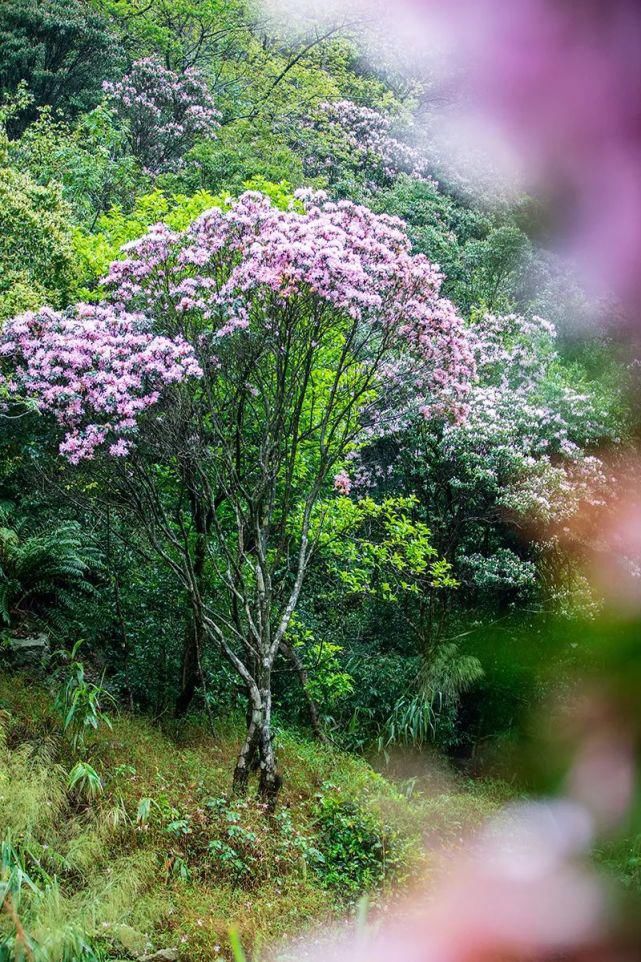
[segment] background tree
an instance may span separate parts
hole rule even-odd
[[[68,206],[64,203],[58,185],[40,186],[28,176],[6,167],[0,169],[0,321],[22,310],[38,307],[48,302],[60,307],[67,302],[73,290],[76,260],[73,248]]]
[[[200,139],[212,138],[219,124],[219,115],[204,79],[195,68],[188,68],[181,74],[168,70],[154,57],[134,62],[129,72],[119,82],[105,82],[104,89],[125,121],[132,151],[147,172],[156,174],[180,166],[185,153]]]
[[[68,204],[75,225],[85,225],[90,230],[95,230],[100,215],[115,205],[122,211],[131,209],[137,194],[149,185],[149,180],[141,170],[138,162],[130,151],[129,140],[113,109],[106,104],[102,104],[72,122],[54,116],[50,108],[42,108],[36,120],[27,127],[21,137],[11,140],[7,146],[8,163],[29,175],[40,185],[47,186],[54,182],[60,185],[63,200]]]
[[[0,6],[0,90],[14,92],[20,83],[26,82],[32,97],[32,106],[11,123],[12,134],[22,130],[29,121],[35,119],[37,108],[46,105],[70,115],[95,107],[101,96],[101,82],[112,74],[122,56],[118,38],[109,30],[108,20],[80,0],[7,0]]]

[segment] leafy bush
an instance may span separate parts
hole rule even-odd
[[[50,107],[42,107],[35,122],[30,124],[21,136],[8,143],[7,153],[11,166],[30,176],[39,184],[45,186],[54,181],[61,186],[63,198],[69,205],[75,221],[92,225],[100,214],[116,204],[125,209],[131,208],[137,192],[145,188],[148,181],[129,149],[128,139],[113,110],[106,104],[102,104],[71,123],[55,115]]]
[[[234,886],[252,888],[269,879],[282,880],[290,874],[306,877],[308,867],[316,868],[323,860],[313,838],[295,824],[290,812],[286,809],[279,810],[269,822],[264,819],[264,807],[239,800],[227,800],[223,796],[207,801],[207,807],[213,818],[207,831],[215,836],[207,843],[208,856],[218,873],[222,873]]]
[[[483,671],[480,661],[473,655],[461,655],[455,643],[444,643],[436,650],[427,664],[423,668],[419,680],[420,690],[400,696],[382,729],[379,744],[386,747],[395,744],[405,744],[419,749],[434,741],[441,747],[450,747],[457,742],[456,716],[461,698],[483,678]]]
[[[16,313],[37,308],[46,303],[61,307],[65,305],[73,288],[75,273],[75,258],[72,246],[69,212],[57,186],[39,186],[28,176],[6,167],[0,170],[0,322]]]
[[[74,793],[79,797],[91,801],[102,792],[103,788],[102,780],[94,768],[88,763],[79,760],[74,766],[68,775],[67,786],[70,792]]]
[[[23,619],[29,619],[47,614],[51,616],[53,608],[71,604],[79,593],[91,590],[90,572],[98,567],[98,557],[94,548],[83,535],[79,525],[69,522],[53,528],[49,531],[25,531],[19,519],[12,522],[10,510],[0,510],[0,522],[11,522],[13,526],[0,527],[0,621],[11,626]]]
[[[78,641],[68,655],[64,653],[67,664],[66,676],[55,704],[62,716],[64,730],[70,737],[75,750],[84,750],[86,736],[89,731],[96,731],[101,723],[111,729],[111,722],[102,707],[106,702],[114,705],[114,699],[104,687],[87,681],[84,665],[77,657],[82,642]]]
[[[402,867],[404,861],[402,844],[398,835],[385,827],[377,816],[360,805],[357,801],[342,797],[331,784],[326,784],[318,798],[314,811],[315,824],[322,861],[317,867],[317,871],[324,885],[334,888],[347,897],[355,897],[381,884]]]

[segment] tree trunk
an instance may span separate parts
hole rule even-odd
[[[274,749],[270,723],[264,723],[260,733],[259,749],[260,761],[259,794],[267,806],[267,811],[271,813],[275,811],[278,796],[282,783],[282,779],[278,771]]]
[[[184,717],[192,702],[199,680],[204,681],[201,676],[200,653],[204,636],[204,631],[199,610],[194,609],[186,627],[184,641],[181,672],[181,688],[175,707],[175,718]],[[202,591],[209,530],[211,523],[211,512],[194,498],[192,502],[192,515],[197,535],[194,553],[193,570],[199,592]]]
[[[265,666],[261,673],[261,687],[260,691],[262,703],[262,720],[258,747],[259,751],[259,766],[260,770],[259,783],[259,794],[267,806],[267,810],[272,813],[275,809],[278,794],[283,781],[278,773],[271,726],[272,699],[271,684],[271,670]]]
[[[245,738],[239,753],[233,777],[233,792],[239,795],[246,795],[250,773],[253,770],[258,748],[260,737],[261,711],[254,708],[251,713]]]
[[[182,659],[180,692],[174,708],[175,717],[180,718],[185,716],[192,702],[199,679],[198,652],[199,638],[197,628],[194,622],[191,618],[185,629]]]
[[[258,793],[265,803],[268,811],[273,812],[276,806],[278,794],[283,783],[277,768],[271,724],[272,699],[271,690],[271,670],[264,666],[260,671],[260,684],[253,685],[249,693],[251,709],[248,713],[248,726],[245,738],[241,747],[234,772],[233,791],[239,794],[246,794],[250,774],[255,768],[258,760],[259,776]]]
[[[322,728],[317,706],[308,689],[308,673],[302,660],[294,648],[282,641],[281,646],[284,653],[291,661],[298,675],[303,693],[307,706],[310,723],[315,737],[324,744],[328,744],[329,740]]]

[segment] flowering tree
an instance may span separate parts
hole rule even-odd
[[[346,202],[332,205],[317,195],[302,195],[299,210],[277,211],[263,195],[248,192],[227,210],[210,209],[181,234],[158,224],[143,238],[126,246],[127,259],[113,263],[105,282],[112,294],[99,308],[82,305],[68,315],[45,311],[15,319],[5,330],[2,351],[11,360],[13,389],[29,393],[65,429],[60,451],[72,462],[92,462],[107,478],[100,495],[133,515],[153,550],[179,579],[188,596],[195,630],[193,658],[199,661],[202,644],[215,644],[241,679],[248,697],[248,728],[235,771],[235,788],[244,791],[252,766],[260,764],[260,792],[272,806],[280,784],[271,736],[272,671],[299,599],[304,578],[322,531],[315,508],[342,466],[346,452],[361,438],[364,424],[381,420],[386,398],[424,418],[444,405],[460,415],[474,367],[464,327],[450,303],[439,295],[441,277],[424,256],[413,256],[400,222]]]
[[[598,472],[598,460],[587,451],[614,437],[614,425],[607,399],[599,397],[577,377],[569,384],[555,348],[557,333],[553,324],[538,317],[486,315],[477,322],[475,354],[477,361],[478,381],[470,395],[468,421],[458,429],[445,426],[443,434],[444,453],[468,460],[468,469],[477,475],[483,465],[487,484],[493,485],[499,505],[534,523],[544,524],[562,519],[575,511],[586,489],[586,478]]]
[[[485,315],[476,318],[470,329],[477,374],[467,398],[467,417],[458,423],[416,421],[394,441],[393,464],[384,464],[382,458],[389,457],[389,439],[373,440],[372,448],[357,455],[346,479],[359,490],[381,487],[401,469],[429,508],[437,546],[455,565],[456,574],[476,599],[499,592],[507,599],[534,593],[543,572],[530,551],[525,552],[515,531],[524,527],[549,549],[553,533],[587,503],[604,499],[609,481],[601,458],[590,451],[617,441],[618,420],[612,415],[612,399],[596,393],[575,368],[569,378],[555,347],[557,333],[553,324],[539,317]]]
[[[578,365],[564,365],[557,350],[555,327],[539,317],[475,315],[469,328],[478,373],[467,396],[467,416],[457,422],[421,418],[411,408],[380,421],[369,436],[369,442],[349,454],[335,484],[339,493],[357,506],[374,497],[379,506],[408,490],[417,497],[412,525],[429,524],[431,546],[449,562],[459,587],[453,592],[437,590],[427,577],[416,592],[408,590],[415,578],[402,550],[394,551],[404,591],[394,592],[395,571],[387,571],[383,581],[387,594],[371,601],[376,579],[367,576],[357,585],[351,571],[358,568],[358,541],[372,536],[372,523],[331,550],[349,559],[347,579],[328,579],[334,605],[323,610],[320,623],[327,636],[338,643],[364,623],[376,630],[384,616],[393,619],[385,636],[385,658],[395,658],[395,676],[408,678],[400,693],[392,687],[372,704],[372,737],[421,744],[426,737],[443,745],[458,734],[456,719],[461,696],[479,677],[481,666],[468,644],[455,641],[484,619],[517,612],[521,622],[542,609],[570,615],[593,613],[598,600],[572,554],[593,565],[595,521],[605,530],[604,512],[594,507],[611,502],[614,472],[603,456],[603,447],[614,446],[621,428],[617,397],[593,384]],[[352,651],[349,663],[357,691],[365,679],[380,680],[371,667],[374,657],[369,643],[359,656]],[[403,538],[414,550],[419,542],[415,531]],[[318,554],[319,568],[332,566],[326,552]],[[355,704],[347,700],[341,720],[347,722]],[[355,620],[344,628],[346,609]],[[619,555],[633,558],[630,550]]]
[[[220,117],[204,79],[195,68],[188,68],[181,75],[167,69],[156,58],[150,57],[134,62],[130,72],[119,82],[104,82],[103,88],[128,124],[132,150],[147,171],[154,174],[176,169],[187,151],[200,139],[214,137]]]
[[[378,110],[360,105],[348,100],[321,103],[317,115],[304,126],[320,135],[305,148],[307,173],[311,175],[325,175],[333,182],[337,176],[344,176],[346,170],[352,169],[365,179],[371,189],[391,183],[399,174],[404,173],[418,179],[429,179],[426,158],[422,152],[394,135],[392,118]]]

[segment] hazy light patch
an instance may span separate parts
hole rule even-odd
[[[638,51],[641,40],[641,7],[633,0],[614,0],[607,4],[561,4],[538,0],[397,0],[392,4],[376,0],[265,0],[263,7],[292,36],[336,29],[353,37],[374,71],[402,74],[415,82],[419,93],[419,122],[424,124],[423,142],[452,180],[465,182],[485,200],[508,198],[521,189],[535,194],[549,209],[556,252],[574,260],[593,296],[609,297],[611,292],[623,302],[632,321],[641,313],[641,141],[641,73],[638,68]]]

